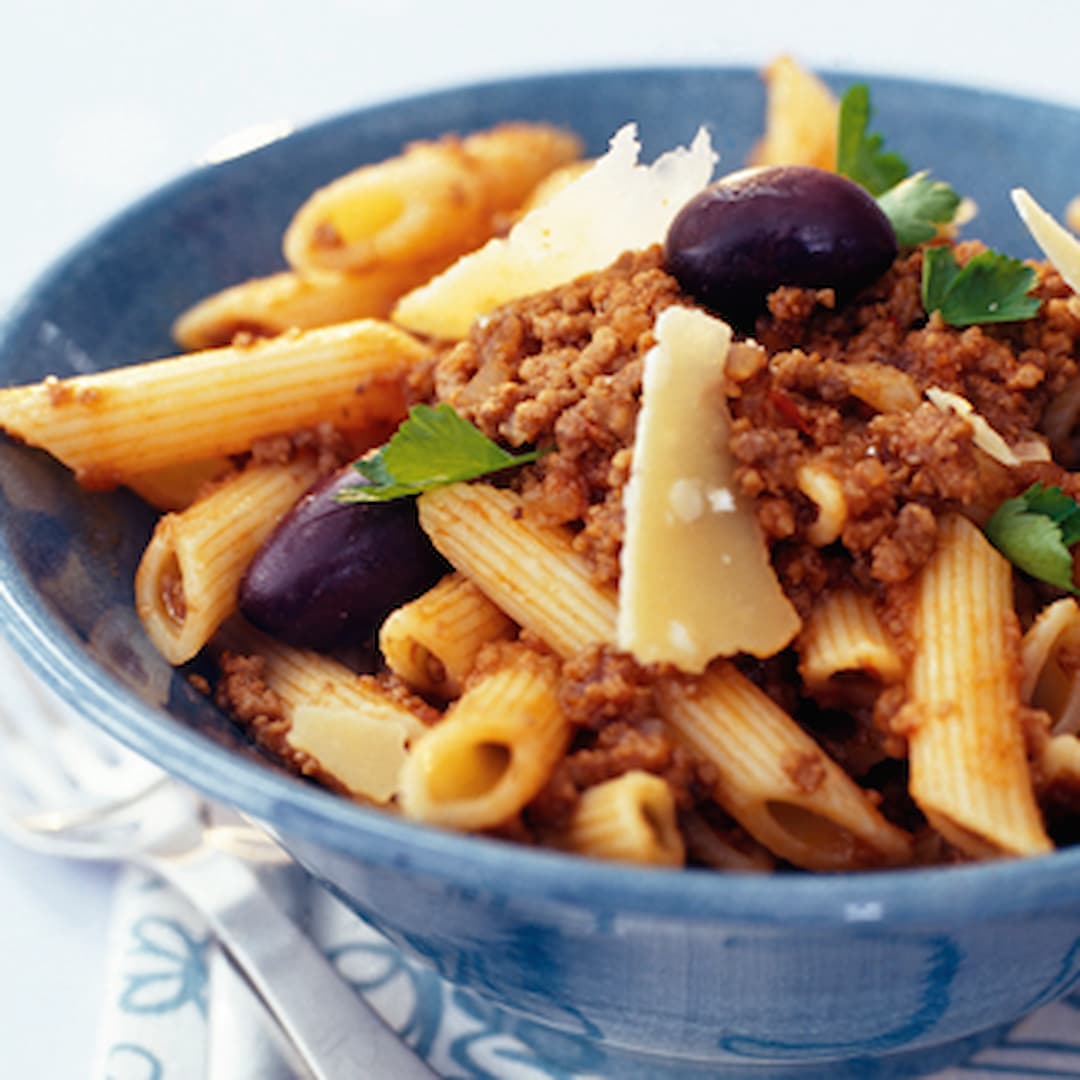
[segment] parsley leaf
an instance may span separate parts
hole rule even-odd
[[[921,291],[924,309],[929,313],[933,311],[942,309],[947,295],[960,272],[960,267],[951,248],[944,246],[935,246],[926,249],[923,253]]]
[[[945,182],[931,180],[925,171],[910,175],[908,164],[899,154],[883,150],[883,136],[867,131],[871,114],[869,89],[865,84],[856,84],[848,88],[840,101],[837,158],[837,171],[860,185],[876,197],[879,205],[889,219],[901,247],[910,247],[928,241],[936,235],[937,226],[952,221],[960,204],[960,196]]]
[[[904,179],[909,173],[908,163],[897,153],[882,150],[883,138],[880,134],[867,132],[871,113],[869,90],[865,84],[855,84],[848,88],[840,101],[837,158],[837,171],[863,186],[874,196],[879,196]]]
[[[1063,543],[1067,546],[1071,546],[1080,540],[1080,505],[1057,486],[1046,488],[1041,483],[1037,483],[1022,494],[1029,510],[1044,515],[1052,520],[1061,530]]]
[[[926,312],[940,311],[945,323],[959,327],[982,323],[1017,321],[1035,317],[1042,302],[1028,293],[1036,281],[1036,272],[1020,260],[990,250],[981,252],[961,268],[950,246],[929,247],[924,252],[922,274],[922,299]]]
[[[878,197],[878,204],[891,222],[899,245],[903,247],[912,247],[933,239],[937,232],[937,226],[952,221],[961,201],[959,194],[946,182],[930,180],[928,173],[923,171],[905,178]]]
[[[1046,488],[1037,482],[1019,496],[1003,502],[986,523],[984,530],[990,542],[1018,568],[1036,578],[1072,593],[1080,594],[1072,581],[1073,561],[1069,548],[1080,539],[1080,505],[1058,487]]]
[[[340,502],[381,502],[420,494],[430,489],[475,478],[536,460],[542,451],[534,451],[516,455],[505,450],[456,413],[448,403],[442,403],[434,407],[422,404],[411,407],[407,418],[390,439],[371,456],[356,462],[354,467],[368,483],[359,482],[340,491],[337,497]]]

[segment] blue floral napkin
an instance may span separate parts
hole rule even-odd
[[[144,871],[127,869],[118,888],[111,932],[111,962],[106,988],[106,1005],[92,1080],[201,1080],[206,1074],[209,952],[212,942],[206,929],[188,904]],[[544,1045],[527,1023],[448,986],[432,971],[414,963],[321,890],[316,889],[309,905],[309,930],[347,980],[429,1061],[440,1076],[473,1080],[590,1080],[603,1076],[583,1060],[580,1071],[545,1060]],[[1031,1080],[1035,1078],[1080,1078],[1080,992],[1040,1011],[1014,1027],[1001,1042],[976,1054],[967,1064],[936,1074],[933,1080]]]

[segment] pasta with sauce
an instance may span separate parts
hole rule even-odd
[[[1026,553],[1024,522],[1041,514],[1066,541],[1080,516],[1080,484],[1068,455],[1080,377],[1079,243],[1017,199],[1052,261],[1033,268],[1022,306],[958,325],[952,284],[989,252],[938,220],[922,240],[906,241],[867,193],[832,171],[838,104],[826,87],[785,57],[768,69],[768,128],[755,153],[801,194],[806,215],[836,193],[846,210],[829,228],[867,227],[863,265],[811,281],[796,264],[778,280],[716,282],[680,257],[679,230],[741,212],[760,195],[743,179],[707,186],[715,158],[704,135],[650,167],[638,164],[633,130],[623,129],[597,163],[572,162],[580,147],[572,134],[520,123],[409,149],[316,192],[288,229],[289,274],[234,286],[180,317],[176,334],[195,353],[92,376],[0,391],[0,428],[52,452],[89,484],[126,483],[167,509],[138,573],[138,610],[163,655],[180,665],[204,648],[219,665],[214,697],[278,762],[337,791],[423,822],[644,865],[835,871],[1039,854],[1080,839],[1080,619],[1060,562]],[[452,451],[487,463],[463,474],[419,445],[447,434],[448,411],[470,431]],[[402,586],[393,563],[401,535],[417,535],[423,572]],[[469,212],[452,235],[439,228],[453,183],[467,183]],[[349,656],[376,644],[376,670],[358,671]],[[939,297],[926,283],[943,259],[953,259]],[[153,406],[167,395],[183,405],[160,422]],[[408,462],[440,477],[405,481]]]

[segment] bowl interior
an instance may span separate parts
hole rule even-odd
[[[107,367],[171,353],[170,323],[181,309],[216,289],[281,267],[280,237],[291,214],[311,189],[356,165],[395,154],[406,141],[516,118],[548,120],[578,129],[595,154],[628,119],[637,121],[646,158],[691,139],[700,123],[709,125],[721,154],[721,170],[740,167],[763,126],[764,90],[757,73],[747,70],[653,70],[566,74],[454,89],[336,117],[242,157],[198,170],[152,195],[95,233],[32,288],[12,313],[0,340],[0,380],[7,385]],[[143,636],[133,611],[131,578],[154,519],[127,492],[86,493],[45,454],[0,440],[0,615],[9,638],[54,687],[119,738],[194,785],[289,832],[374,862],[414,863],[449,879],[511,871],[520,885],[580,899],[606,893],[647,909],[658,903],[703,914],[732,904],[759,918],[781,917],[762,908],[762,896],[777,897],[777,882],[718,883],[712,874],[644,874],[622,867],[584,865],[555,856],[417,828],[356,806],[295,780],[260,758],[215,708],[155,654]],[[839,88],[857,80],[871,84],[875,125],[915,168],[927,168],[976,200],[980,214],[966,232],[1020,257],[1036,252],[1009,204],[1008,188],[1022,183],[1056,215],[1077,191],[1074,165],[1080,158],[1080,115],[1069,109],[956,87],[837,74],[831,81]],[[1016,866],[952,871],[951,910],[993,892],[1027,904]],[[781,884],[806,918],[839,919],[836,882],[802,878]],[[889,875],[900,912],[910,899],[910,918],[925,918],[944,898],[920,882],[941,880],[933,872]],[[1080,881],[1080,852],[1039,860],[1048,875]],[[884,881],[856,875],[843,887],[847,903],[878,898]]]

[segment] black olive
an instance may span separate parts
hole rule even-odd
[[[890,222],[871,195],[855,183],[835,173],[807,166],[773,166],[738,171],[712,184],[688,202],[673,220],[665,242],[666,266],[684,290],[705,307],[743,328],[764,310],[767,295],[779,286],[833,287],[842,299],[874,281],[891,265],[897,254],[897,240]]]
[[[250,564],[239,586],[239,610],[251,623],[280,640],[296,646],[324,650],[363,640],[392,609],[422,593],[449,569],[420,527],[414,498],[377,503],[341,503],[335,498],[342,487],[367,482],[351,465],[315,485],[279,523]]]

